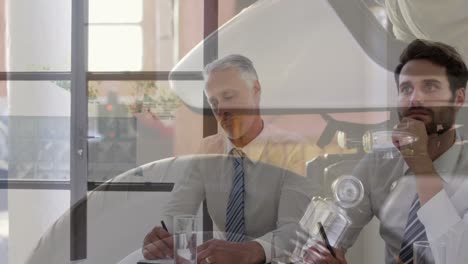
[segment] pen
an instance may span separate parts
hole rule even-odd
[[[165,231],[168,232],[167,226],[166,226],[164,221],[161,221],[161,224]]]
[[[332,256],[336,258],[336,255],[331,245],[330,244],[324,228],[321,222],[318,222],[319,230],[320,236],[321,234],[322,239],[325,244],[327,249],[329,250],[332,255]]]

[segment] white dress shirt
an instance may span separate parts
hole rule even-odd
[[[290,241],[296,227],[312,197],[319,187],[314,187],[306,178],[293,173],[287,170],[260,162],[252,162],[248,157],[244,159],[245,202],[244,215],[245,213],[246,237],[252,239],[260,243],[264,250],[267,262],[270,262],[272,236],[275,232],[275,245],[287,250],[291,248]],[[200,155],[199,159],[194,157],[193,164],[187,170],[185,178],[175,185],[169,202],[165,207],[164,214],[166,218],[166,223],[172,223],[173,216],[184,214],[196,214],[202,201],[206,199],[208,210],[215,225],[214,229],[224,231],[226,222],[226,210],[234,175],[233,158],[225,155]],[[171,231],[171,225],[167,225]]]
[[[306,150],[307,142],[301,137],[292,133],[288,133],[272,125],[266,124],[260,134],[254,139],[241,149],[248,156],[251,161],[259,161],[279,167],[287,169],[300,175],[305,175],[306,159]],[[218,134],[204,138],[201,144],[199,153],[204,154],[227,154],[232,149],[233,145],[222,130]]]
[[[352,225],[345,235],[341,245],[345,248],[349,248],[353,244],[362,228],[375,216],[380,219],[380,233],[386,245],[386,263],[394,263],[396,257],[398,257],[411,204],[417,194],[415,180],[398,151],[394,150],[395,154],[393,159],[385,159],[380,155],[375,154],[369,155],[358,165],[353,174],[363,182],[365,189],[365,194],[363,202],[355,208],[349,209],[348,213],[352,220]],[[447,246],[447,255],[458,260],[446,263],[467,263],[468,255],[466,250],[460,250],[468,246],[468,182],[468,148],[459,139],[450,149],[434,161],[434,167],[443,180],[443,190],[421,207],[418,212],[418,217],[425,227],[427,235],[429,241],[443,241]]]

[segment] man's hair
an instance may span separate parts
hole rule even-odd
[[[416,39],[408,45],[401,55],[400,58],[400,63],[396,68],[394,73],[396,82],[398,87],[400,73],[405,64],[412,60],[427,60],[439,66],[445,67],[451,90],[453,95],[455,95],[456,90],[460,88],[465,88],[468,80],[468,72],[467,67],[463,60],[461,55],[456,50],[456,49],[446,44],[439,42],[434,42],[420,39]]]
[[[213,72],[218,71],[234,68],[238,70],[240,74],[242,79],[243,79],[248,83],[250,87],[253,87],[253,82],[259,79],[256,71],[251,60],[244,56],[236,54],[232,54],[219,59],[212,62],[205,67],[204,74],[205,79],[207,79],[209,75]]]

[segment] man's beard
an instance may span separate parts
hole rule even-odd
[[[424,107],[411,107],[404,110],[399,110],[398,113],[400,122],[402,118],[407,116],[413,111],[425,111],[429,114],[431,121],[426,124],[425,122],[426,131],[428,135],[435,134],[442,134],[446,132],[452,128],[455,122],[455,107],[451,106],[443,106],[441,107],[437,107],[437,115],[433,109]]]

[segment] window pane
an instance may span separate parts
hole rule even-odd
[[[34,251],[37,246],[39,241],[48,229],[54,224],[56,220],[70,208],[70,190],[40,190],[18,189],[9,189],[7,199],[8,206],[3,224],[9,229],[6,238],[8,244],[7,255],[8,261],[0,263],[28,263],[28,256]],[[57,231],[60,235],[57,243],[62,243],[64,248],[70,244],[69,229]],[[50,263],[50,260],[55,252],[49,254],[49,261],[33,260],[39,263]],[[68,224],[69,221],[62,221]],[[58,251],[62,249],[54,248]],[[1,260],[4,255],[0,255]]]
[[[202,116],[186,109],[179,98],[169,88],[169,83],[165,81],[125,81],[119,82],[108,81],[104,82],[88,82],[89,99],[88,104],[89,113],[88,134],[90,138],[88,142],[88,181],[100,181],[107,180],[128,170],[149,162],[169,157],[196,152],[201,139],[202,123]]]
[[[47,180],[60,180],[69,179],[70,169],[70,82],[66,81],[12,81],[7,83],[9,103],[8,134],[9,152],[8,179]]]
[[[136,23],[141,22],[143,10],[142,5],[142,0],[89,0],[89,23]]]
[[[169,71],[188,52],[203,40],[203,15],[204,11],[203,0],[152,0],[140,1],[120,0],[115,6],[117,12],[109,12],[109,8],[114,9],[114,2],[109,0],[95,0],[90,7],[89,34],[89,61],[88,70],[93,71]],[[203,53],[199,53],[200,60],[192,67],[185,70],[198,71],[203,64]],[[128,15],[121,16],[119,10],[130,10]]]
[[[138,26],[93,26],[89,28],[89,63],[90,71],[137,71],[142,69],[142,41],[141,28]]]
[[[9,0],[7,4],[7,29],[9,41],[7,48],[7,52],[9,59],[8,71],[69,71],[71,60],[71,0]]]

